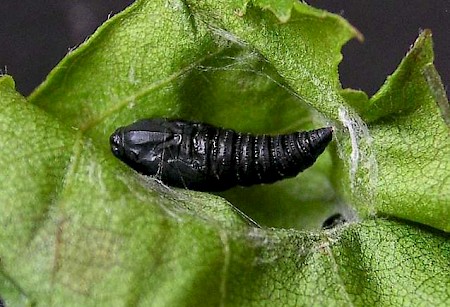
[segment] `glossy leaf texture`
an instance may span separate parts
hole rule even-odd
[[[341,89],[337,67],[341,59],[340,49],[347,40],[361,35],[342,18],[295,1],[139,1],[106,22],[84,44],[66,56],[32,95],[26,99],[15,91],[11,76],[0,77],[0,151],[0,296],[8,306],[171,306],[392,305],[419,304],[444,305],[450,301],[448,264],[450,260],[449,219],[449,149],[448,102],[434,67],[431,34],[426,30],[381,90],[371,100],[362,92]],[[110,154],[108,138],[115,128],[141,118],[158,116],[203,121],[233,129],[257,133],[276,133],[334,125],[337,139],[315,166],[296,178],[270,186],[230,190],[224,196],[249,216],[220,196],[167,187],[153,179],[137,175]],[[321,222],[335,211],[347,212],[348,223],[328,230],[319,230]]]

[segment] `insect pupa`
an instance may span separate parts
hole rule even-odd
[[[293,177],[312,165],[330,142],[332,138],[333,129],[329,127],[308,131],[297,132],[272,136],[266,135],[255,135],[217,127],[204,123],[155,118],[140,120],[130,125],[118,128],[110,137],[111,149],[114,155],[138,172],[147,175],[156,176],[167,185],[201,191],[223,191],[235,186],[246,186],[271,183],[283,179]]]

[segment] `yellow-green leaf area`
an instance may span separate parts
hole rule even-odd
[[[450,230],[450,148],[449,127],[446,123],[444,106],[449,104],[439,81],[433,83],[433,77],[436,73],[432,63],[433,59],[431,32],[424,31],[398,68],[387,80],[381,89],[369,101],[363,97],[359,99],[352,99],[356,94],[345,93],[347,99],[367,121],[372,141],[373,155],[375,167],[371,168],[372,184],[372,212],[383,215],[394,216],[430,225],[446,231]]]

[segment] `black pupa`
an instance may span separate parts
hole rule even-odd
[[[312,165],[332,139],[333,128],[329,127],[312,130],[272,136],[266,135],[254,135],[216,127],[205,123],[191,122],[180,120],[170,120],[162,118],[140,120],[128,126],[118,128],[110,137],[111,148],[114,155],[140,173],[147,175],[154,175],[167,185],[202,191],[223,191],[237,185],[248,186],[256,184],[271,183],[286,178],[293,177]]]

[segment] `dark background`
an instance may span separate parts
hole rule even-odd
[[[387,75],[392,73],[418,35],[421,29],[430,28],[433,32],[436,56],[435,65],[440,73],[447,90],[450,83],[450,2],[446,0],[372,1],[352,0],[342,1],[320,0],[316,1],[310,0],[310,4],[342,15],[365,35],[364,43],[353,40],[343,48],[344,58],[340,68],[342,86],[363,90],[372,95],[383,83]],[[26,96],[42,82],[51,69],[63,58],[70,48],[74,48],[81,43],[112,14],[116,13],[132,3],[132,0],[24,0],[18,1],[0,0],[0,72],[6,72],[15,78],[18,90]]]

